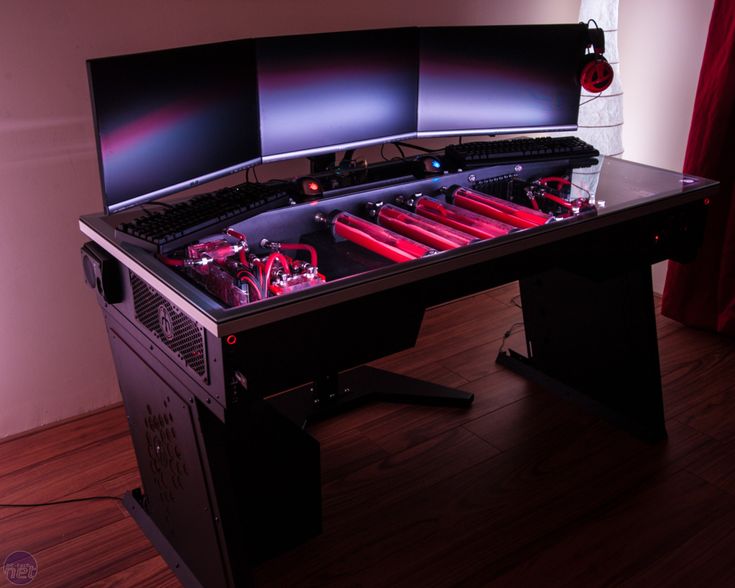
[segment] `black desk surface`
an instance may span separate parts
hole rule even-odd
[[[597,215],[560,221],[409,262],[397,264],[333,281],[318,287],[228,310],[156,259],[151,253],[114,240],[114,226],[120,221],[100,213],[81,216],[80,230],[187,313],[213,335],[222,336],[328,307],[380,292],[405,286],[435,283],[447,274],[542,249],[550,244],[591,234],[604,228],[627,223],[702,200],[715,192],[718,183],[711,180],[613,158],[600,158],[599,165],[575,169],[571,178],[574,183],[587,187],[597,207]],[[358,202],[389,200],[399,194],[430,193],[442,187],[457,184],[468,185],[470,173],[478,179],[494,177],[514,172],[515,166],[507,165],[456,173],[370,190],[359,189],[324,199],[317,204],[304,204],[265,213],[243,223],[249,236],[268,228],[271,236],[275,226],[284,233],[273,237],[283,240],[299,237],[289,234],[289,225],[302,225],[317,212],[328,213],[335,209],[349,210],[356,207]],[[547,163],[530,163],[523,166],[525,175],[542,175]],[[516,277],[503,274],[497,280],[478,283],[475,289],[493,286]],[[428,302],[442,302],[440,298]]]

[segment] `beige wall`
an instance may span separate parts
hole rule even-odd
[[[621,72],[624,94],[624,124],[623,128],[624,158],[674,170],[682,170],[686,145],[701,62],[714,0],[620,0],[618,41],[620,50]],[[662,292],[666,267],[666,262],[654,266],[654,292]]]
[[[83,285],[78,251],[83,240],[77,229],[78,215],[100,210],[101,203],[85,68],[87,58],[243,37],[360,28],[423,25],[575,22],[577,14],[577,0],[523,0],[442,2],[379,0],[279,0],[170,0],[166,2],[93,0],[3,0],[0,9],[0,255],[3,261],[0,294],[0,438],[117,402],[119,397],[101,315],[93,296]]]

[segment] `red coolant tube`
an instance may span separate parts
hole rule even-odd
[[[300,250],[307,251],[310,256],[310,260],[311,265],[315,267],[318,266],[318,262],[317,253],[316,249],[312,246],[307,244],[295,243],[280,243],[280,250],[284,250],[288,251],[295,250]]]
[[[494,219],[471,212],[426,196],[419,196],[415,202],[415,209],[417,214],[442,224],[483,239],[493,238],[508,234],[517,227],[509,225]]]
[[[467,209],[482,215],[490,217],[519,228],[530,228],[546,224],[554,217],[543,212],[526,207],[489,195],[484,194],[464,187],[458,187],[450,191],[450,197],[457,206]]]
[[[447,250],[466,245],[477,240],[477,237],[432,220],[404,210],[390,204],[386,204],[380,207],[377,217],[379,224],[398,233],[430,246],[438,250]]]
[[[387,229],[346,212],[340,212],[332,220],[334,233],[339,236],[391,260],[398,262],[413,260],[435,252],[432,248],[397,234]]]

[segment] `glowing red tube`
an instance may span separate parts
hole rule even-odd
[[[560,192],[562,186],[570,186],[572,185],[571,181],[561,177],[551,176],[537,180],[539,184],[545,187],[549,187],[549,183],[557,184],[557,186],[552,187]],[[558,196],[551,194],[546,191],[544,191],[542,195],[546,198],[553,201],[566,208],[571,209],[574,207],[573,203],[569,202]]]
[[[380,225],[439,250],[447,250],[466,245],[478,239],[477,237],[432,220],[404,210],[390,204],[386,204],[380,207],[377,217]]]
[[[520,228],[530,228],[546,224],[553,218],[551,215],[492,196],[480,193],[464,187],[458,187],[450,193],[454,203],[458,206]]]
[[[170,267],[183,267],[187,264],[184,259],[179,259],[167,257],[159,255],[158,258],[161,261],[166,265]]]
[[[264,272],[265,274],[265,292],[269,291],[271,288],[272,271],[275,261],[279,262],[284,273],[289,274],[291,273],[288,259],[280,253],[274,252],[269,255],[267,259]]]
[[[228,228],[225,232],[226,234],[235,238],[240,241],[245,245],[247,241],[245,235],[231,228]]]
[[[399,262],[412,260],[436,252],[429,247],[413,240],[399,235],[389,230],[346,212],[340,212],[332,219],[333,229],[335,234],[393,261]]]
[[[309,252],[311,261],[311,265],[315,267],[318,266],[318,262],[316,249],[312,246],[307,244],[295,243],[280,243],[280,250],[303,250]]]
[[[515,227],[491,218],[477,214],[426,196],[421,196],[416,200],[415,209],[417,214],[458,230],[483,239],[493,238],[507,234],[512,231]]]

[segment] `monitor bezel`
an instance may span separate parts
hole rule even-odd
[[[258,152],[257,156],[220,169],[186,179],[171,185],[110,204],[105,181],[105,171],[102,150],[97,103],[95,97],[92,68],[96,64],[107,60],[125,58],[138,58],[142,56],[183,49],[195,49],[201,47],[221,46],[243,42],[249,42],[255,45],[256,38],[243,38],[200,44],[171,47],[138,52],[104,56],[87,59],[85,63],[91,106],[95,139],[97,161],[104,212],[109,215],[196,187],[246,170],[262,163],[260,144],[260,131],[259,108],[258,104],[259,94],[256,75],[255,97],[256,101],[254,108],[258,118],[257,122],[258,136]],[[255,60],[255,51],[253,46],[252,52]]]

